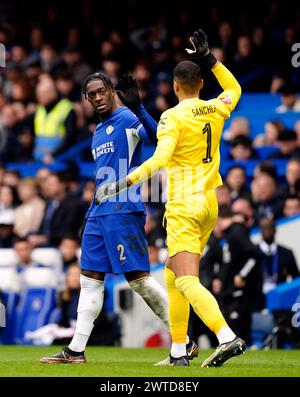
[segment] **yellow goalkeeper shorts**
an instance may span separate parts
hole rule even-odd
[[[216,223],[218,215],[218,205],[215,190],[208,190],[185,197],[184,200],[176,201],[168,201],[166,205],[165,220],[166,218],[167,240],[168,251],[170,257],[174,256],[176,253],[185,251],[201,255],[212,231]]]

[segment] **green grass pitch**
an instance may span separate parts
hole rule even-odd
[[[39,363],[39,358],[45,355],[56,353],[60,348],[56,346],[48,347],[0,346],[0,377],[57,377],[61,376],[72,377],[125,377],[129,376],[136,377],[177,377],[244,377],[278,377],[289,376],[300,377],[299,351],[293,350],[248,351],[243,355],[230,360],[221,368],[201,368],[201,362],[212,352],[207,350],[201,351],[198,358],[193,360],[190,367],[154,367],[153,363],[165,358],[168,353],[167,349],[129,349],[113,347],[88,347],[86,353],[88,363],[75,365],[70,364],[44,365]]]

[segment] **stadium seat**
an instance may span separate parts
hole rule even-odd
[[[270,311],[282,309],[286,309],[291,310],[292,306],[296,301],[299,294],[300,286],[300,277],[298,277],[289,282],[280,284],[275,288],[268,292],[266,296],[266,306]]]
[[[258,348],[263,348],[264,346],[264,342],[265,340],[272,331],[275,325],[274,320],[274,319],[271,313],[267,312],[253,312],[252,315],[251,333],[252,345]]]
[[[20,290],[20,287],[18,274],[14,265],[0,265],[0,290],[4,291],[17,292]]]
[[[59,280],[57,277],[57,275],[51,267],[32,267],[27,269],[26,269],[23,274],[25,283],[28,288],[55,288],[58,284]]]
[[[48,323],[49,317],[55,306],[55,299],[56,291],[52,288],[29,288],[22,294],[21,299],[17,307],[14,337],[15,343],[20,344],[24,343],[24,336],[26,331],[32,331],[37,329]]]
[[[49,317],[48,322],[50,324],[54,323],[58,323],[61,319],[62,314],[61,309],[62,308],[57,307],[55,308],[54,308]]]
[[[63,268],[62,257],[58,249],[52,248],[35,248],[32,252],[32,259],[37,263],[42,264],[46,266],[52,267],[57,277],[57,280],[61,281],[61,279],[63,272]]]
[[[18,262],[18,258],[14,250],[10,248],[1,248],[0,251],[0,268],[3,264],[5,266],[12,265],[16,266]]]
[[[280,105],[280,95],[276,94],[264,93],[243,93],[240,99],[237,107],[237,111],[242,112],[257,112],[261,110],[262,106],[265,112],[273,112],[275,108]]]
[[[270,159],[271,156],[276,153],[279,153],[279,147],[275,146],[265,146],[261,147],[256,147],[255,150],[259,158],[259,159],[263,160]]]
[[[16,307],[19,300],[19,296],[17,293],[13,292],[2,292],[1,295],[1,300],[4,305],[5,305],[6,311],[6,327],[5,327],[0,335],[0,344],[13,344],[14,342],[14,330],[16,315]]]
[[[223,160],[220,167],[220,172],[222,177],[226,177],[227,174],[230,168],[235,165],[239,165],[245,168],[247,177],[252,178],[255,168],[261,161],[261,160],[236,161],[231,160]],[[276,168],[276,170],[278,177],[284,177],[286,168],[287,160],[281,160],[275,159],[277,160],[272,160]]]

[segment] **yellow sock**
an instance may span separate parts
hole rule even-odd
[[[188,302],[175,286],[175,273],[166,267],[164,271],[164,275],[169,304],[168,308],[169,320],[169,326],[173,344],[174,343],[186,343],[186,339],[188,324],[190,307]]]
[[[192,306],[195,312],[208,327],[212,331],[216,334],[224,327],[228,327],[228,326],[221,312],[217,302],[213,295],[200,283],[198,277],[188,275],[190,276],[183,276],[176,279],[175,282],[176,287]]]

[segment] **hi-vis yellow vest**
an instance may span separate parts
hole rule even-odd
[[[71,101],[67,99],[61,99],[48,114],[44,105],[38,106],[35,116],[34,121],[35,141],[34,156],[36,160],[41,160],[45,155],[50,154],[58,147],[59,147],[66,134],[66,129],[64,124],[70,112],[73,108],[73,105]]]

